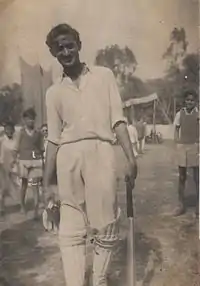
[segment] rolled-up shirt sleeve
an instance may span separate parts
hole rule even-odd
[[[58,97],[56,96],[56,92],[54,89],[51,88],[47,91],[46,96],[46,107],[47,115],[48,135],[48,141],[49,141],[57,145],[59,145],[60,141],[60,138],[62,130],[62,120],[60,114],[61,114],[60,109],[60,105],[58,101]]]
[[[111,122],[112,128],[114,128],[117,122],[122,122],[126,123],[126,120],[123,114],[122,100],[121,99],[117,85],[115,78],[112,72],[113,71],[109,71],[109,88],[110,104],[111,118]]]

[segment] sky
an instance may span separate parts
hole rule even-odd
[[[132,50],[136,57],[138,65],[135,75],[144,80],[163,76],[165,69],[164,61],[162,60],[162,56],[168,46],[170,33],[174,27],[184,27],[187,35],[187,39],[189,43],[188,52],[196,52],[198,48],[198,0],[55,0],[0,0],[0,86],[14,82],[20,82],[19,56],[23,57],[24,60],[33,65],[39,62],[44,69],[52,69],[55,77],[59,72],[59,67],[50,54],[45,44],[45,38],[49,30],[58,23],[65,22],[69,23],[80,32],[83,47],[81,54],[82,59],[88,63],[89,65],[93,63],[98,50],[112,44],[117,44],[122,47],[127,46]]]

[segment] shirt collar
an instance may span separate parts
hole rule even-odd
[[[4,135],[4,140],[8,141],[12,141],[13,139],[14,138],[9,138],[5,133]]]
[[[185,106],[183,109],[184,110],[187,115],[188,113],[188,115],[193,113],[194,112],[198,112],[198,108],[196,107],[193,108],[191,112],[187,112],[187,110]]]
[[[88,66],[88,65],[84,63],[83,66],[84,64],[83,69],[81,75],[82,76],[83,76],[89,72],[91,72],[91,70]],[[65,79],[66,79],[70,82],[72,82],[71,78],[69,77],[63,72],[60,78],[60,82],[61,82]]]

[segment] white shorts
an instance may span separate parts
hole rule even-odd
[[[42,164],[42,160],[19,160],[19,176],[22,178],[30,179],[30,178],[34,179],[38,178],[42,178],[43,174]]]
[[[183,167],[195,167],[199,166],[199,147],[197,143],[195,144],[177,144],[177,162],[178,166]]]

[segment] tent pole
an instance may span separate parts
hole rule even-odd
[[[175,119],[176,113],[176,98],[174,96],[174,118],[172,119]]]
[[[131,105],[131,111],[130,109],[131,117],[131,121],[132,123],[135,122],[135,118],[134,105]]]
[[[153,132],[155,135],[156,131],[156,100],[154,100],[153,109]]]

